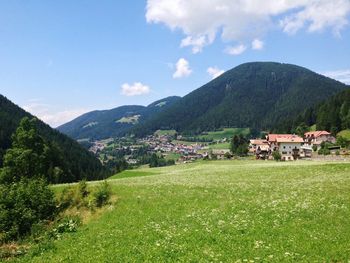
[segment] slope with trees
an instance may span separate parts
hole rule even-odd
[[[307,131],[310,126],[315,125],[317,130],[325,130],[329,131],[335,135],[340,131],[350,129],[350,88],[335,95],[321,103],[313,107],[308,108],[295,118],[290,118],[283,121],[277,124],[274,130],[277,132],[293,132],[295,133]]]
[[[169,107],[180,98],[175,96],[173,97],[169,97],[155,102],[145,107],[146,106],[131,105],[118,107],[110,110],[96,111],[87,113],[57,128],[60,131],[75,139],[88,139],[97,140],[115,137],[123,136],[133,127],[137,124],[142,123],[149,119],[152,116]]]
[[[55,130],[38,119],[35,125],[38,132],[47,143],[51,145],[51,154],[57,158],[56,162],[64,163],[61,166],[61,175],[54,178],[47,178],[52,182],[72,182],[84,179],[90,180],[95,179],[101,179],[107,176],[107,172],[97,158],[86,150],[75,141]],[[6,98],[0,95],[0,166],[1,168],[3,161],[3,156],[6,150],[11,147],[11,136],[16,130],[22,118],[26,117],[33,118],[33,116],[14,104]]]
[[[306,108],[313,106],[348,87],[344,84],[313,72],[305,68],[294,65],[269,62],[254,62],[243,64],[230,70],[198,89],[190,93],[176,102],[170,107],[156,115],[146,122],[136,126],[132,131],[138,136],[143,136],[159,129],[174,129],[180,132],[192,134],[224,127],[248,127],[262,130],[269,129],[284,119],[295,117]]]

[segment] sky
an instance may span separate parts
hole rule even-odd
[[[104,0],[0,0],[0,93],[52,126],[56,127],[88,111],[109,109],[124,105],[147,105],[156,100],[175,95],[183,96],[226,71],[245,62],[260,61],[272,61],[295,64],[350,84],[350,0],[146,0],[126,1]]]

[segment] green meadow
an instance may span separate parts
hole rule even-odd
[[[80,227],[76,233],[66,234],[49,248],[36,256],[29,254],[17,260],[21,262],[348,262],[350,258],[350,163],[328,163],[313,161],[282,162],[264,161],[233,161],[203,161],[190,164],[151,169],[147,168],[123,172],[109,180],[116,199],[101,216]]]

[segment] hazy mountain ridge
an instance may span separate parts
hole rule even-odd
[[[93,111],[85,114],[65,124],[58,127],[57,129],[75,139],[83,139],[87,138],[92,139],[102,139],[121,136],[128,132],[136,124],[144,122],[154,115],[170,106],[181,97],[174,96],[172,97],[168,97],[154,102],[147,106],[132,105],[122,106],[109,110]],[[128,121],[128,118],[133,118],[134,121]]]

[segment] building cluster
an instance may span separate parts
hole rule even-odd
[[[186,162],[187,161],[192,161],[198,159],[206,157],[201,153],[198,152],[204,148],[204,144],[199,143],[195,143],[188,145],[189,144],[177,143],[173,142],[171,137],[166,135],[162,136],[149,136],[141,140],[139,143],[147,144],[151,149],[151,151],[156,152],[160,152],[164,154],[174,153],[180,155],[180,161]]]
[[[302,158],[311,158],[313,149],[320,149],[322,143],[324,142],[335,143],[336,139],[329,132],[325,131],[306,132],[303,137],[293,134],[268,134],[265,139],[256,139],[250,140],[249,151],[250,153],[255,155],[257,159],[273,159],[272,152],[279,152],[282,160],[294,160]]]

